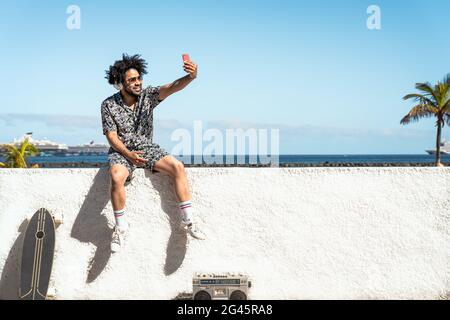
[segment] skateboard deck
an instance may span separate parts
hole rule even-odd
[[[53,262],[55,243],[55,222],[51,214],[46,209],[41,208],[33,215],[28,224],[23,243],[21,267],[20,289],[19,294],[20,299],[25,300],[42,300],[46,299],[49,285]]]

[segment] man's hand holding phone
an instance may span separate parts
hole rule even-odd
[[[189,73],[189,76],[193,79],[195,79],[197,76],[197,65],[191,61],[190,62],[190,58],[188,54],[183,54],[182,56],[184,64],[183,68],[185,72]]]
[[[141,166],[148,162],[149,161],[145,159],[140,157],[139,155],[143,154],[145,152],[139,151],[132,151],[127,155],[127,159],[137,166]]]

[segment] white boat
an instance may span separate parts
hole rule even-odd
[[[80,145],[73,146],[69,146],[67,152],[71,154],[105,154],[109,152],[110,146],[109,144],[101,143],[94,143],[94,141],[90,141],[92,142]]]
[[[450,154],[450,141],[447,141],[443,140],[440,145],[440,154]],[[436,149],[432,149],[428,150],[425,150],[427,153],[432,155],[436,154]]]
[[[26,139],[40,151],[40,155],[51,154],[64,154],[67,152],[68,148],[66,144],[54,142],[49,140],[45,138],[42,140],[37,140],[32,138],[32,132],[25,133],[25,135],[18,139],[14,139],[14,141],[10,143],[18,147],[22,144],[25,139]]]

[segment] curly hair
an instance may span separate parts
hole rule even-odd
[[[122,56],[122,60],[118,60],[106,70],[106,78],[109,84],[113,85],[117,84],[121,84],[124,82],[125,74],[129,69],[136,69],[139,73],[141,75],[147,74],[147,64],[143,58],[138,54],[130,56],[125,53]]]

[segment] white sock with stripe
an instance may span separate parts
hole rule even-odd
[[[124,230],[128,228],[128,224],[125,217],[125,209],[120,209],[122,210],[115,210],[114,213],[115,220],[116,224],[119,228]]]
[[[187,200],[189,201],[186,201],[178,203],[178,205],[180,209],[182,215],[182,219],[186,222],[192,222],[193,216],[193,212],[191,200]]]

